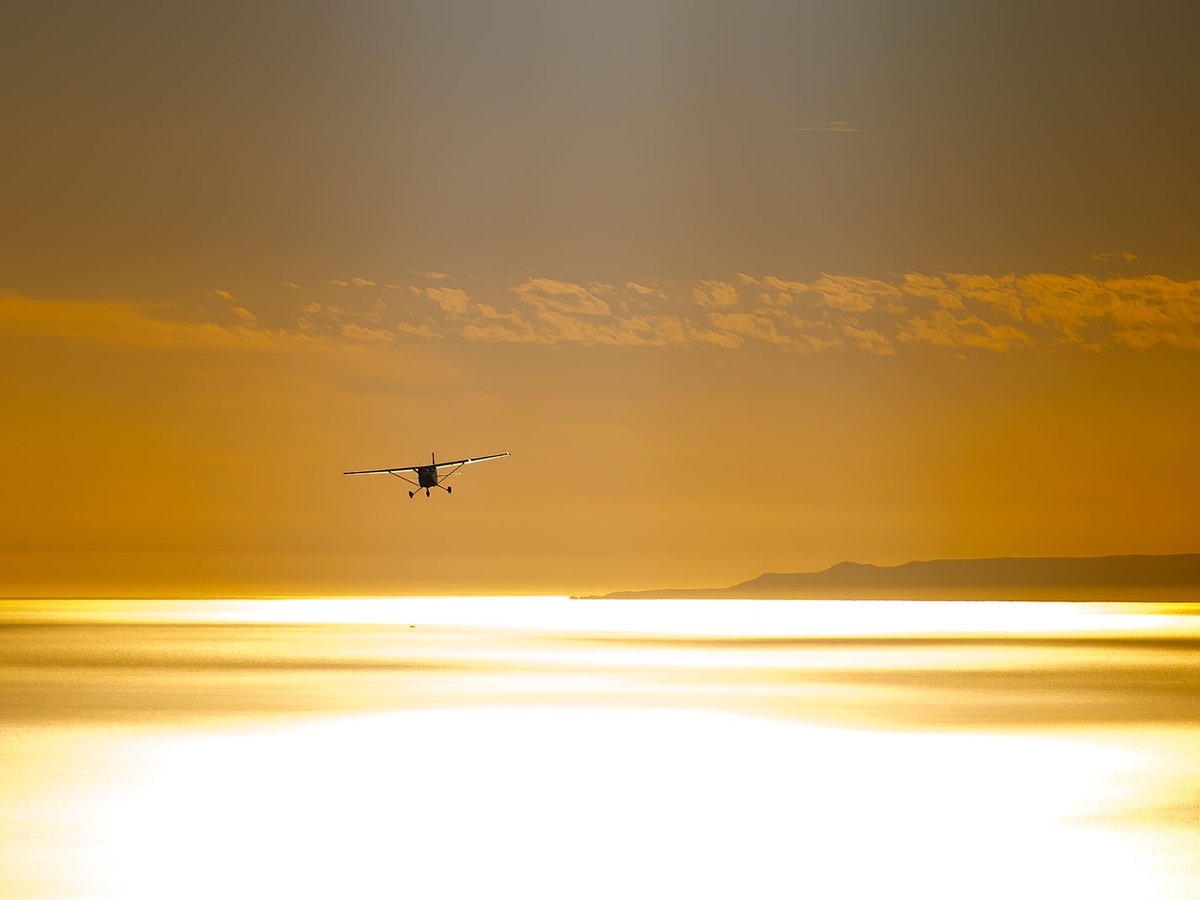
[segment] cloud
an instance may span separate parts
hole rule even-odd
[[[441,340],[445,336],[434,330],[432,326],[427,323],[419,324],[415,325],[407,322],[400,322],[395,325],[395,330],[397,334],[426,339],[434,339]]]
[[[631,348],[683,348],[703,345],[733,347],[742,343],[742,338],[720,330],[699,325],[689,319],[672,315],[630,315],[601,317],[590,315],[576,315],[547,308],[519,309],[504,312],[486,303],[475,307],[479,318],[463,326],[462,335],[472,342],[536,344],[550,346],[561,344]]]
[[[846,120],[834,120],[808,126],[795,126],[787,128],[787,131],[795,133],[857,133],[862,130],[855,122]]]
[[[611,291],[611,285],[590,285],[586,287],[575,283],[559,281],[546,278],[529,278],[512,289],[522,301],[540,310],[589,316],[608,316],[612,311],[607,302],[597,295],[601,292]]]
[[[737,289],[733,284],[721,281],[706,280],[698,283],[693,289],[693,298],[702,306],[725,309],[731,309],[738,306],[739,300]]]
[[[423,289],[425,296],[436,302],[442,311],[451,315],[461,315],[467,312],[470,305],[470,299],[466,292],[459,288],[441,287],[431,287]]]
[[[903,292],[912,297],[920,297],[934,300],[941,308],[951,310],[965,310],[965,303],[959,292],[949,285],[945,279],[935,276],[929,276],[916,273],[908,273],[903,276]]]
[[[394,340],[395,336],[393,332],[381,329],[371,329],[355,323],[344,323],[341,327],[341,332],[344,336],[353,340],[377,343],[382,342],[386,343]]]
[[[435,280],[437,281],[449,279],[451,277],[446,273],[438,271],[426,270],[410,269],[409,274],[425,280]]]
[[[907,273],[881,278],[829,272],[808,280],[741,273],[725,279],[582,282],[528,276],[514,282],[473,280],[470,294],[448,282],[406,285],[386,302],[368,292],[338,291],[338,303],[325,303],[335,292],[328,288],[285,318],[279,307],[271,309],[272,330],[261,325],[266,311],[238,303],[228,291],[214,291],[200,308],[190,309],[165,305],[34,301],[14,295],[0,295],[0,332],[106,342],[120,347],[267,347],[299,340],[361,348],[427,340],[625,348],[629,350],[713,348],[805,353],[856,352],[885,356],[934,350],[956,354],[1164,349],[1180,352],[1200,351],[1200,282],[1150,275],[1110,278],[1058,273]]]
[[[1200,349],[1200,290],[1196,284],[1153,275],[1120,279],[1100,279],[1078,274],[905,273],[887,278],[828,272],[807,280],[741,273],[727,279],[624,281],[618,289],[609,284],[529,277],[512,284],[481,284],[478,298],[451,286],[409,286],[407,291],[434,301],[436,308],[413,318],[413,312],[388,312],[393,330],[404,320],[406,334],[495,343],[564,344],[634,348],[769,347],[788,352],[865,352],[886,357],[922,347],[967,352],[1051,351],[1058,347]],[[360,320],[369,313],[332,307],[339,323]]]
[[[302,289],[300,284],[290,281],[282,281],[280,284],[285,287],[296,290]]]
[[[464,326],[462,334],[469,341],[487,343],[551,343],[548,339],[543,337],[523,315],[518,313],[503,313],[488,305],[482,304],[479,308],[480,318]]]
[[[1002,352],[1018,347],[1033,347],[1035,341],[1028,334],[1012,326],[1004,325],[993,325],[972,314],[959,316],[948,309],[936,309],[929,316],[908,320],[901,329],[898,336],[901,341],[931,344],[936,347],[953,348],[976,348]]]
[[[237,322],[194,321],[168,317],[169,310],[162,308],[147,308],[132,304],[34,300],[16,295],[0,295],[0,334],[96,342],[118,347],[146,349],[226,348],[262,348],[270,345],[278,338],[278,334]]]
[[[846,311],[861,312],[875,308],[886,298],[898,298],[901,294],[900,286],[874,279],[848,275],[832,275],[824,274],[809,288],[820,297],[822,303],[828,308]]]
[[[1200,281],[1178,281],[1158,275],[1098,280],[1082,276],[1033,275],[1022,278],[1019,283],[1032,300],[1026,315],[1032,319],[1058,329],[1073,343],[1086,343],[1096,348],[1111,344],[1145,350],[1158,345],[1180,349],[1200,349]]]
[[[739,273],[739,279],[745,283],[770,288],[776,292],[775,302],[785,305],[803,301],[813,302],[827,309],[849,312],[864,312],[895,301],[902,293],[900,286],[879,280],[859,276],[823,274],[815,281],[811,282],[786,280],[773,276],[759,278]]]
[[[394,324],[393,317],[389,316],[387,304],[380,300],[375,300],[357,307],[329,305],[313,301],[305,304],[296,323],[297,329],[302,333],[327,339],[339,336],[363,339],[364,334],[357,329],[372,330],[386,329]],[[348,325],[355,325],[355,329],[346,330]]]
[[[1104,262],[1131,262],[1137,259],[1136,255],[1127,251],[1098,251],[1090,254],[1093,260]]]
[[[775,320],[769,317],[747,313],[711,313],[709,319],[717,329],[726,333],[754,339],[765,343],[778,345],[790,343],[788,339],[779,333]]]
[[[854,346],[880,356],[893,356],[897,353],[893,341],[876,330],[860,329],[850,324],[842,325],[842,331]]]
[[[1016,289],[1016,276],[1012,275],[997,277],[986,275],[974,275],[957,273],[944,276],[946,283],[956,292],[964,305],[973,301],[1004,310],[1008,318],[1019,321],[1023,319],[1023,304],[1020,296]]]
[[[1086,276],[1066,276],[1042,273],[1025,276],[1014,282],[1012,293],[1021,306],[1022,318],[1060,336],[1069,343],[1083,343],[1085,330],[1108,319],[1113,310],[1115,296],[1103,286],[1102,282]]]

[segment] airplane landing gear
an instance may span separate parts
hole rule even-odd
[[[428,488],[425,491],[427,497],[429,497],[430,496],[430,492]]]
[[[452,492],[452,488],[451,486],[447,486],[446,489],[448,494],[451,494]]]
[[[410,490],[408,493],[409,498],[412,499],[414,496],[414,492]]]

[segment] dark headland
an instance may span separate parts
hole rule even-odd
[[[623,591],[583,599],[808,599],[1009,600],[1125,600],[1200,601],[1200,553],[1193,554],[1075,557],[956,559],[916,561],[890,567],[844,561],[819,572],[768,573],[730,587]]]

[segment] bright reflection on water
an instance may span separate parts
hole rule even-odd
[[[823,897],[850,896],[1200,896],[1200,608],[1179,605],[682,601],[569,601],[561,598],[0,603],[0,896]]]

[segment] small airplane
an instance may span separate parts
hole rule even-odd
[[[423,488],[428,498],[431,488],[440,488],[451,494],[453,488],[442,483],[455,474],[465,465],[510,456],[509,451],[498,454],[438,463],[435,454],[431,454],[431,463],[426,465],[343,472],[343,475],[391,474],[417,487],[417,491],[407,491],[410,499]],[[401,474],[403,472],[415,472],[417,477],[416,481]],[[444,474],[439,474],[439,469],[451,469]]]

